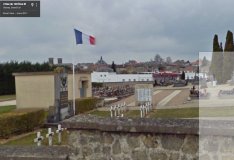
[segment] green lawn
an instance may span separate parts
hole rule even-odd
[[[234,107],[210,107],[212,108],[206,107],[208,108],[201,108],[199,109],[199,113],[200,117],[227,117],[234,116]]]
[[[159,109],[151,111],[148,117],[153,118],[187,118],[204,117],[229,117],[234,116],[234,107],[210,107],[202,108],[193,107],[189,108],[185,108],[167,109]],[[89,114],[106,117],[108,117],[110,116],[110,112],[108,111],[99,111],[95,110],[90,112],[89,113]],[[137,110],[134,110],[124,113],[125,118],[126,117],[140,117],[140,112]]]
[[[109,117],[110,116],[110,112],[108,111],[102,111],[94,110],[87,113],[88,114],[104,117]]]
[[[199,115],[199,108],[195,107],[193,108],[188,108],[166,109],[160,109],[152,111],[149,116],[152,118],[191,118],[198,117]]]
[[[16,99],[16,96],[14,95],[1,95],[0,97],[0,101],[10,100],[15,99]]]
[[[153,118],[191,118],[198,117],[199,113],[199,112],[198,108],[185,108],[187,109],[181,108],[183,109],[165,109],[155,110],[151,112],[150,113],[148,117]],[[110,112],[108,111],[98,111],[96,110],[88,113],[90,114],[99,116],[108,117],[110,116]],[[132,110],[125,113],[124,114],[125,117],[132,117],[130,118],[136,117],[140,117],[140,111],[138,110]]]
[[[36,139],[36,135],[37,133],[35,132],[33,133],[32,133],[21,138],[14,140],[9,141],[3,145],[36,145],[38,144],[34,142],[35,137]],[[60,145],[67,145],[68,143],[68,134],[69,134],[66,130],[62,132],[62,144]],[[48,131],[47,129],[42,129],[41,132],[42,130],[41,134],[44,138],[43,142],[42,140],[42,145],[48,145],[48,138],[46,138],[46,135]],[[57,130],[55,129],[56,128],[52,129],[55,134],[54,133],[53,140],[53,145],[59,145],[58,142],[58,134],[54,132]]]
[[[9,112],[17,108],[16,107],[15,105],[11,105],[9,106],[1,106],[0,109],[0,114]]]

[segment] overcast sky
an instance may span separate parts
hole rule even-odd
[[[109,64],[113,61],[119,64],[127,61],[131,59],[139,61],[148,61],[154,58],[155,54],[160,54],[163,58],[170,56],[174,60],[178,59],[191,60],[197,59],[199,52],[212,51],[212,41],[214,34],[218,34],[220,40],[224,41],[228,29],[234,31],[234,17],[233,0],[158,0],[60,0],[41,0],[41,18],[0,18],[1,29],[0,30],[0,62],[15,60],[19,61],[26,60],[34,62],[42,62],[47,61],[48,57],[63,58],[65,62],[72,62],[73,59],[76,63],[83,62],[95,62],[102,56]],[[76,45],[73,28],[77,28],[83,32],[94,35],[97,42],[96,46],[84,45]]]

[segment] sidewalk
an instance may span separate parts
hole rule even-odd
[[[3,106],[16,105],[16,100],[10,100],[8,101],[4,101],[0,102],[0,107]]]

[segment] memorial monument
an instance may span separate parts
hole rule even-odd
[[[69,104],[68,99],[68,75],[65,70],[60,68],[61,69],[56,70],[57,74],[56,74],[54,79],[55,83],[54,82],[55,86],[55,99],[54,97],[55,103],[54,101],[55,106],[51,106],[49,109],[48,123],[49,122],[57,122],[65,119],[72,116],[73,114],[73,109],[71,104]]]

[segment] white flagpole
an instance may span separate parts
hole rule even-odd
[[[74,60],[74,56],[73,59],[73,104],[74,116],[76,112],[74,111],[76,110],[75,105],[76,92],[75,89],[76,88],[75,85],[75,69]]]
[[[72,74],[73,78],[73,106],[74,116],[76,112],[75,97],[76,99],[76,92],[75,88],[76,90],[75,83],[75,67],[74,62],[75,64],[74,57],[74,53],[72,54],[72,58],[73,70],[72,68],[73,72],[73,76]],[[73,27],[74,29],[76,28],[74,27]],[[74,32],[73,33],[74,35]]]

